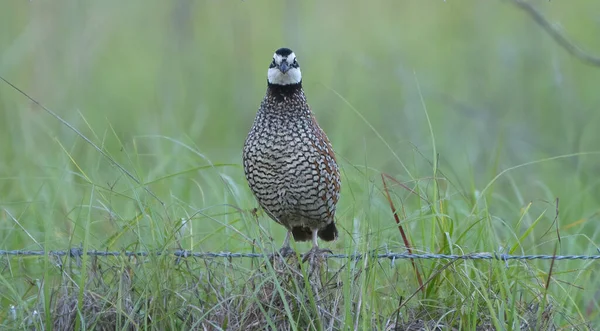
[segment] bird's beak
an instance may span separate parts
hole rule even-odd
[[[284,75],[290,68],[286,62],[282,62],[279,67],[279,69]]]

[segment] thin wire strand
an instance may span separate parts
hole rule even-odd
[[[401,259],[432,259],[455,260],[498,260],[502,261],[517,260],[600,260],[600,255],[515,255],[496,253],[475,253],[462,255],[434,254],[427,253],[421,254],[398,253],[388,252],[390,253],[336,254],[327,254],[323,256],[326,258],[359,260],[365,257],[381,259],[388,259],[392,260]],[[197,258],[201,259],[224,258],[262,258],[274,256],[273,254],[228,252],[196,252],[185,250],[163,251],[154,252],[140,251],[106,251],[90,250],[86,252],[88,256],[109,257],[116,257],[120,256],[133,257],[138,257],[166,255],[171,255],[178,258]],[[45,256],[46,252],[42,250],[0,250],[0,256]],[[73,248],[69,250],[62,250],[50,251],[46,253],[50,256],[60,256],[81,257],[84,253],[82,248]]]

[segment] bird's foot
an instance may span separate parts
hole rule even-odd
[[[280,263],[287,264],[287,261],[291,258],[295,258],[296,256],[296,252],[288,245],[284,245],[278,252],[274,252],[271,256],[271,261],[274,265]]]
[[[302,261],[303,262],[310,261],[311,263],[312,264],[318,262],[322,262],[325,258],[327,254],[331,254],[333,253],[331,250],[327,249],[321,249],[317,246],[314,246],[311,250],[304,254]]]
[[[284,246],[279,250],[279,254],[283,257],[285,258],[289,256],[295,256],[296,254],[294,250],[289,246]]]
[[[307,262],[307,275],[311,281],[311,283],[318,288],[322,287],[322,280],[321,278],[323,270],[323,267],[326,262],[326,258],[327,254],[331,254],[333,252],[328,249],[320,249],[315,245],[311,250],[304,254],[302,262]]]

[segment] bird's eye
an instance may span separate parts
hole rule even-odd
[[[295,57],[293,63],[296,64],[297,62]]]

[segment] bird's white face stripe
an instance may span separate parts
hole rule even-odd
[[[295,61],[296,57],[295,53],[292,52],[292,53],[285,57],[276,53],[274,53],[273,59],[274,59],[276,64],[279,65],[282,63],[283,59],[286,59],[287,64],[291,65]]]
[[[269,83],[279,85],[287,85],[296,84],[301,82],[301,73],[299,68],[291,68],[284,74],[277,68],[268,68],[268,79]]]
[[[302,78],[301,76],[301,72],[299,67],[291,67],[297,57],[293,52],[287,56],[283,56],[275,53],[273,57],[276,67],[270,68],[268,70],[268,82],[272,84],[281,85],[288,85],[300,83]],[[285,58],[286,62],[290,67],[288,71],[285,74],[281,72],[277,66],[278,66],[282,63]]]
[[[277,65],[281,64],[282,61],[284,57],[275,53],[273,57],[274,60]]]

